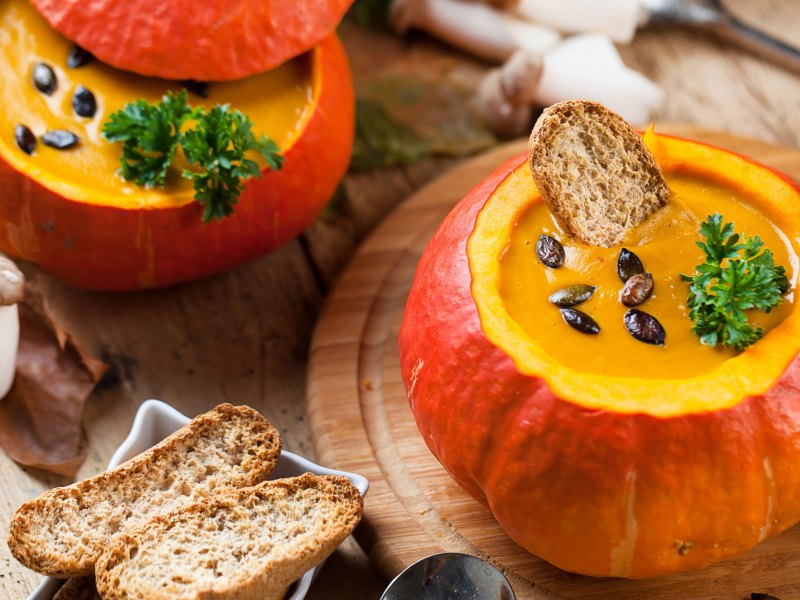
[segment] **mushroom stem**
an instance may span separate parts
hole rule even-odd
[[[6,395],[13,384],[19,340],[19,320],[17,304],[23,299],[25,282],[24,277],[14,263],[0,255],[0,400]]]
[[[606,34],[615,42],[627,44],[632,40],[637,28],[646,19],[647,11],[638,0],[560,0],[556,3],[552,0],[505,0],[499,6],[516,14],[523,19],[547,26],[564,33],[574,33],[597,32]],[[479,0],[482,2],[498,6],[498,0]]]
[[[665,95],[662,89],[635,71],[625,66],[611,41],[604,34],[587,34],[570,38],[543,56],[525,51],[518,51],[503,66],[490,70],[481,81],[476,98],[477,108],[489,126],[496,132],[510,136],[525,133],[530,126],[533,105],[546,106],[563,100],[588,99],[603,103],[632,123],[645,123],[663,101]]]
[[[600,102],[618,113],[629,122],[636,124],[645,124],[664,101],[666,95],[663,89],[639,73],[624,64],[612,42],[604,34],[585,34],[570,38],[545,56],[541,77],[536,94],[536,102],[544,107],[559,101],[579,98]]]
[[[518,135],[529,128],[533,112],[532,105],[536,100],[536,94],[544,63],[538,54],[525,51],[517,51],[503,66],[490,70],[482,79],[477,91],[476,100],[479,111],[490,128],[500,134],[511,136]]]
[[[560,39],[560,35],[552,29],[520,19],[511,14],[480,3],[464,2],[460,0],[393,0],[390,9],[390,19],[395,29],[402,33],[411,28],[422,29],[450,44],[491,62],[503,62],[519,49],[526,49],[534,52],[541,53],[556,45]]]
[[[0,306],[0,400],[8,393],[13,383],[19,339],[19,320],[17,304],[6,306]]]

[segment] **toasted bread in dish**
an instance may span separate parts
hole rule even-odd
[[[154,518],[145,524],[116,536],[97,562],[96,574],[98,591],[105,600],[188,598],[196,599],[281,600],[289,586],[304,573],[329,555],[353,530],[361,518],[363,503],[360,493],[344,476],[317,476],[307,473],[297,477],[264,482],[251,488],[224,490],[207,500],[189,505]]]
[[[670,194],[660,168],[640,136],[617,114],[598,103],[586,101],[568,101],[555,104],[545,110],[534,126],[529,143],[529,161],[535,183],[549,209],[572,236],[589,245],[609,247],[621,244],[627,232],[637,226],[667,202]]]
[[[114,535],[127,528],[142,524],[153,516],[196,501],[228,486],[238,488],[252,486],[266,479],[279,459],[281,445],[278,432],[261,414],[249,407],[223,404],[195,419],[157,445],[116,468],[66,487],[52,489],[24,504],[13,515],[9,528],[8,545],[13,555],[24,565],[43,574],[60,578],[80,577],[92,574],[98,557]]]
[[[53,597],[53,600],[101,600],[96,588],[94,576],[69,579],[64,584],[56,593]]]

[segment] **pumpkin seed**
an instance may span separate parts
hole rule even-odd
[[[75,44],[72,47],[67,58],[67,64],[68,68],[73,69],[81,67],[93,61],[95,56],[90,52]]]
[[[641,274],[645,272],[642,262],[636,254],[625,248],[620,251],[617,264],[617,269],[619,277],[625,282],[634,275]]]
[[[576,284],[558,290],[549,296],[549,301],[554,304],[561,307],[571,307],[586,301],[591,297],[595,290],[595,286],[583,284]]]
[[[193,80],[186,80],[182,82],[184,87],[190,92],[195,95],[202,98],[208,98],[209,96],[210,87],[208,82],[205,82]]]
[[[599,325],[587,314],[579,310],[571,308],[561,308],[560,310],[563,320],[569,325],[582,333],[591,334],[597,334],[601,331]]]
[[[56,130],[48,130],[42,137],[42,142],[46,145],[61,150],[70,148],[77,144],[80,138],[73,133],[65,130]]]
[[[82,117],[90,118],[94,116],[97,109],[97,105],[95,97],[91,91],[82,85],[78,85],[73,95],[72,102],[73,108],[76,114]]]
[[[652,274],[648,273],[642,273],[631,276],[626,282],[620,296],[621,301],[625,306],[632,307],[640,305],[648,299],[652,293],[654,288],[654,283]]]
[[[539,238],[536,245],[536,250],[538,257],[542,263],[551,268],[559,268],[564,265],[565,253],[562,244],[557,240],[547,235],[542,234]]]
[[[41,62],[34,64],[32,75],[34,85],[39,91],[47,95],[51,95],[57,88],[57,78],[55,73],[51,67],[48,64]]]
[[[638,309],[632,308],[625,313],[624,320],[626,327],[631,335],[638,340],[645,343],[662,346],[665,344],[666,333],[659,321],[653,316],[645,312]]]
[[[29,155],[31,155],[35,149],[37,142],[36,138],[32,131],[26,126],[21,124],[15,125],[15,139],[18,146],[22,151]]]

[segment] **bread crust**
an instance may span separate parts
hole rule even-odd
[[[195,419],[157,445],[115,468],[69,486],[51,489],[19,507],[12,517],[9,527],[8,546],[13,556],[28,568],[49,576],[60,578],[82,577],[93,574],[96,560],[115,534],[142,523],[156,514],[193,502],[227,486],[240,488],[254,485],[266,479],[277,463],[281,447],[279,433],[262,415],[250,407],[222,404]]]
[[[209,500],[188,505],[167,514],[160,515],[140,526],[116,536],[97,562],[97,587],[104,600],[164,600],[175,598],[191,599],[282,600],[289,586],[311,568],[326,558],[355,528],[363,513],[363,500],[357,489],[343,476],[318,476],[307,473],[297,477],[264,482],[251,488],[224,490]]]
[[[529,163],[534,180],[545,203],[569,234],[588,245],[611,247],[622,243],[625,235],[666,203],[671,195],[660,168],[641,137],[618,115],[599,103],[587,101],[565,101],[548,107],[536,122],[529,140]]]

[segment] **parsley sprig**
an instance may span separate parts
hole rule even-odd
[[[750,323],[745,310],[756,309],[768,313],[781,302],[781,297],[791,288],[784,267],[775,264],[772,253],[758,236],[742,237],[734,231],[733,223],[723,223],[723,217],[717,212],[701,224],[700,232],[706,239],[696,243],[705,253],[705,262],[696,267],[696,272],[693,276],[681,275],[682,279],[690,283],[688,303],[690,310],[690,318],[694,321],[693,332],[699,336],[701,343],[714,347],[718,344],[740,350],[758,341],[764,335],[761,328]]]
[[[220,219],[231,214],[243,187],[241,180],[260,177],[260,166],[253,160],[244,158],[245,152],[257,151],[271,169],[278,170],[282,167],[283,159],[275,142],[265,136],[257,139],[251,131],[252,123],[238,110],[230,111],[227,105],[216,105],[203,118],[198,120],[196,128],[187,131],[183,138],[183,149],[189,163],[199,167],[201,171],[183,170],[184,177],[192,180],[196,198],[204,207],[203,219],[207,221],[213,218]]]
[[[192,180],[196,199],[204,208],[202,217],[205,222],[231,215],[242,191],[244,180],[261,177],[261,171],[257,162],[244,156],[249,152],[257,152],[271,169],[280,170],[284,160],[276,143],[264,135],[258,138],[252,133],[252,123],[246,115],[225,105],[217,105],[210,110],[189,107],[186,89],[176,94],[170,92],[156,105],[140,99],[111,114],[102,131],[103,137],[111,142],[122,142],[121,171],[123,178],[144,187],[163,187],[179,146],[192,168],[182,170],[183,177]],[[193,122],[193,128],[182,131],[186,122]]]
[[[152,105],[141,99],[126,105],[123,109],[111,114],[108,121],[104,124],[102,136],[110,142],[123,142],[122,167],[122,177],[144,187],[164,186],[167,173],[180,141],[180,129],[187,120],[199,118],[202,109],[190,109],[187,100],[187,95],[184,91],[176,95],[170,93],[165,96],[160,104]]]

